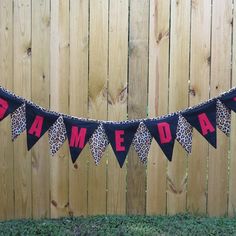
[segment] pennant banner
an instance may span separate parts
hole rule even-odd
[[[177,128],[176,135],[176,139],[182,146],[185,149],[187,153],[191,153],[192,147],[192,142],[193,128],[182,115],[179,115],[178,125]]]
[[[49,128],[48,132],[49,142],[50,153],[53,157],[61,147],[65,141],[66,139],[66,129],[64,123],[63,118],[61,115],[54,124]]]
[[[236,112],[236,87],[232,89],[198,105],[160,117],[123,121],[119,122],[85,119],[75,117],[45,109],[21,97],[17,96],[4,88],[0,87],[0,121],[11,114],[11,132],[13,141],[26,130],[27,140],[27,147],[29,151],[48,130],[49,140],[49,149],[51,156],[55,155],[67,138],[71,157],[73,164],[77,159],[88,142],[90,149],[96,165],[98,165],[108,145],[110,144],[120,167],[124,165],[127,155],[132,144],[141,162],[145,164],[147,162],[149,150],[153,139],[155,140],[168,160],[172,160],[175,142],[176,139],[187,152],[191,154],[193,133],[193,127],[214,147],[217,148],[217,126],[225,135],[230,136],[231,118],[231,111]]]
[[[22,133],[26,130],[26,111],[25,104],[24,104],[17,109],[11,114],[11,118],[12,136],[12,140],[14,140]]]
[[[134,136],[139,125],[139,123],[137,122],[133,122],[131,123],[125,123],[121,124],[113,123],[104,123],[104,128],[109,141],[115,154],[120,167],[122,167],[124,163],[131,144],[133,140]]]
[[[230,135],[231,121],[231,110],[226,107],[220,100],[217,100],[216,109],[216,122],[219,129],[228,136]]]
[[[139,157],[141,162],[145,164],[147,161],[147,159],[148,155],[152,140],[152,137],[149,131],[146,127],[143,122],[140,122],[139,126],[136,132],[132,143],[134,147],[134,148],[137,153]]]
[[[99,124],[100,123],[89,121],[84,121],[73,118],[64,118],[64,121],[66,129],[68,140],[72,162],[74,163],[77,159],[79,155],[92,135],[97,128]]]
[[[28,150],[30,150],[34,145],[56,121],[58,118],[58,116],[49,113],[35,106],[28,104],[26,104],[26,120],[27,138],[27,142]]]
[[[105,132],[104,128],[102,124],[100,124],[93,134],[89,141],[90,149],[96,165],[98,165],[101,159],[103,154],[105,152],[107,145],[108,147],[109,142],[105,133]]]
[[[152,136],[154,137],[156,141],[159,145],[163,152],[170,162],[172,159],[173,150],[176,137],[176,133],[178,121],[178,115],[174,114],[175,115],[171,116],[162,119],[156,120],[148,120],[144,122]]]
[[[0,90],[0,121],[2,120],[10,114],[12,113],[23,104],[23,101],[20,100],[3,90]]]

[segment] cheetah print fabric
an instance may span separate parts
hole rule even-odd
[[[224,133],[228,136],[230,136],[231,122],[231,111],[219,100],[217,100],[216,113],[216,119],[217,127]]]
[[[22,106],[21,106],[17,109],[11,114],[11,123],[12,139],[13,141],[22,133],[26,130],[26,107],[24,103]]]
[[[102,124],[100,124],[93,134],[89,140],[89,144],[92,155],[94,159],[96,165],[98,165],[104,152],[105,152],[107,145],[108,147],[109,142],[107,136],[106,136],[104,128]]]
[[[152,140],[152,137],[150,133],[147,128],[143,122],[140,122],[139,126],[136,132],[133,140],[132,143],[136,152],[137,152],[138,156],[139,157],[141,162],[145,164],[147,163],[147,159],[148,155]]]
[[[64,123],[63,118],[61,115],[54,124],[50,127],[48,131],[49,141],[49,147],[50,153],[53,157],[55,155],[57,151],[58,151],[65,141],[67,136],[66,135],[66,129]]]
[[[183,116],[179,115],[179,119],[176,134],[176,139],[182,146],[187,152],[187,153],[191,153],[192,146],[192,142],[193,128],[187,121]]]

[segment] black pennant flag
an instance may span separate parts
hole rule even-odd
[[[223,95],[219,99],[224,105],[225,103],[225,106],[231,110],[234,110],[232,111],[236,112],[236,89],[235,89],[230,92]]]
[[[214,147],[216,148],[217,144],[216,137],[216,100],[212,101],[188,111],[182,113],[182,115],[193,127],[197,129],[200,134]]]
[[[98,122],[89,121],[85,121],[74,118],[65,118],[64,116],[64,121],[66,128],[67,135],[69,144],[70,152],[73,164],[76,161],[79,155],[94,132],[97,128],[99,124]]]
[[[109,141],[115,154],[119,164],[121,169],[124,163],[131,144],[133,140],[135,134],[139,125],[139,122],[132,122],[130,123],[104,123],[104,128]]]
[[[12,113],[23,104],[23,103],[24,102],[19,99],[1,89],[0,90],[0,121],[2,120],[10,114]]]
[[[162,150],[170,162],[172,159],[173,150],[176,137],[176,133],[178,122],[178,115],[174,115],[162,119],[156,120],[148,120],[144,121],[145,124],[148,129],[153,137],[154,137],[156,141],[159,145]]]
[[[27,139],[27,146],[29,151],[34,145],[47,131],[55,122],[57,120],[58,116],[45,111],[41,109],[30,104],[26,104],[26,119]]]

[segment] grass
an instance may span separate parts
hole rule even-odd
[[[232,218],[221,217],[219,218],[211,218],[204,216],[194,216],[187,214],[181,214],[183,215],[169,216],[101,216],[70,218],[63,218],[56,220],[22,220],[4,221],[0,222],[0,235],[58,235],[134,235],[136,236],[141,235],[202,235],[200,236],[209,235],[236,235],[236,217]]]

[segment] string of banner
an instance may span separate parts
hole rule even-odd
[[[48,130],[49,142],[49,151],[53,157],[67,139],[70,151],[72,162],[75,163],[86,144],[89,143],[90,149],[96,165],[98,165],[109,143],[113,150],[120,167],[122,167],[126,159],[130,146],[133,145],[142,163],[146,163],[149,151],[153,138],[154,138],[169,161],[171,161],[175,142],[176,139],[188,153],[191,153],[192,145],[193,127],[214,147],[217,148],[217,126],[225,135],[230,136],[231,120],[231,111],[236,112],[236,88],[233,88],[228,91],[195,106],[160,117],[120,121],[107,121],[79,118],[45,109],[28,100],[16,95],[0,86],[0,121],[10,114],[11,118],[12,139],[13,141],[26,130],[27,138],[27,147],[29,151]]]

